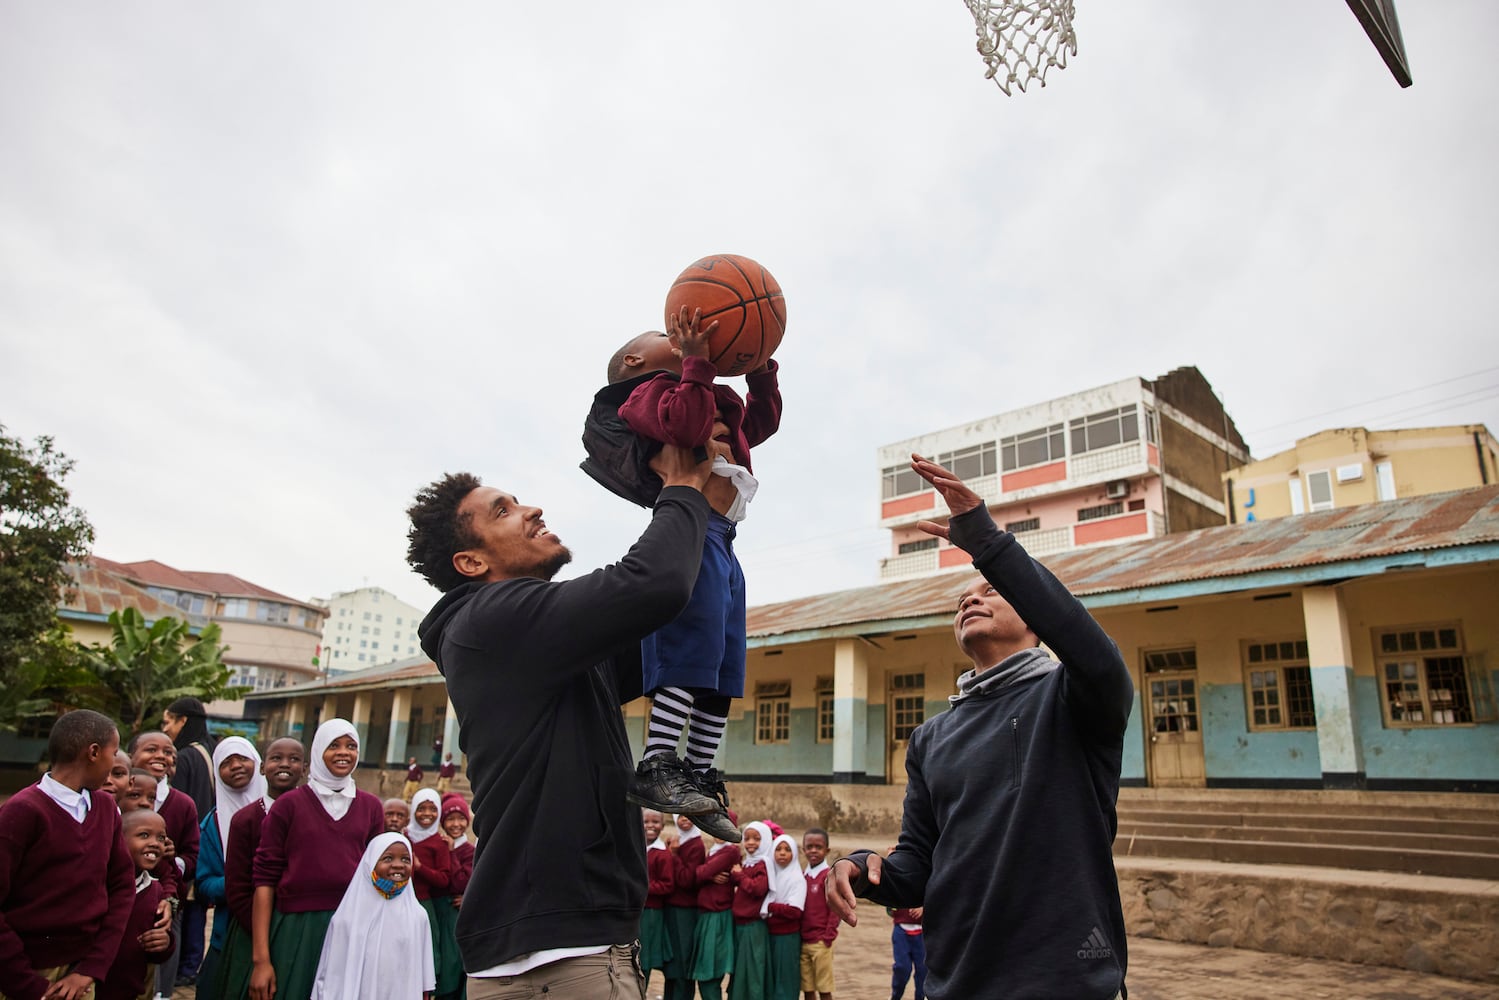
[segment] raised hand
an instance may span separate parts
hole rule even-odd
[[[936,489],[946,502],[952,516],[958,516],[982,505],[982,499],[952,472],[944,467],[917,454],[912,453],[911,469]],[[947,525],[925,520],[918,523],[917,527],[925,533],[944,539],[950,539]]]

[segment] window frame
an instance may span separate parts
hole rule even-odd
[[[1293,685],[1287,675],[1286,670],[1306,670],[1306,689],[1311,690],[1310,661],[1306,637],[1276,639],[1246,640],[1240,645],[1247,728],[1250,732],[1316,732],[1315,702],[1311,705],[1311,723],[1296,724],[1292,721],[1298,714],[1292,706]],[[1275,677],[1276,705],[1255,706],[1253,673],[1273,673]],[[1281,722],[1257,722],[1255,716],[1256,708],[1280,712]],[[1266,649],[1273,651],[1273,657],[1266,658]]]
[[[832,676],[820,676],[816,678],[817,724],[816,742],[820,744],[832,743],[836,735],[834,680]]]
[[[1491,680],[1486,672],[1483,654],[1468,651],[1460,621],[1445,621],[1373,628],[1371,644],[1383,720],[1387,729],[1438,729],[1465,728],[1495,721],[1498,714]],[[1458,689],[1449,682],[1447,687],[1437,687],[1430,676],[1434,661],[1457,660],[1462,689],[1460,699],[1450,694]],[[1391,702],[1392,685],[1416,696],[1402,698],[1399,718]],[[1392,639],[1398,649],[1386,649],[1386,638]],[[1410,675],[1404,671],[1407,666],[1414,668]],[[1446,697],[1437,697],[1443,691],[1449,692]],[[1465,711],[1467,718],[1455,717]],[[1405,644],[1406,637],[1410,638],[1409,649]]]
[[[757,683],[755,690],[755,722],[754,745],[782,745],[790,742],[790,680]]]
[[[1000,437],[1000,470],[1005,473],[1066,460],[1067,452],[1067,436],[1065,423],[1059,422],[1012,435]],[[1038,441],[1045,441],[1047,458],[1022,463],[1020,454],[1023,447],[1033,444]]]

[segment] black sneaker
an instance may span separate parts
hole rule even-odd
[[[718,769],[711,767],[701,772],[694,772],[694,776],[697,786],[704,794],[714,797],[718,802],[720,809],[726,812],[730,807],[725,783],[722,774]]]
[[[690,771],[674,754],[662,754],[641,760],[626,796],[629,802],[666,813],[682,813],[693,815],[717,811],[719,806],[717,801],[700,791]]]
[[[742,841],[742,833],[725,811],[720,810],[711,813],[696,815],[690,817],[695,826],[719,840],[737,844]]]

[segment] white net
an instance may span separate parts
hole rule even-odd
[[[1051,67],[1065,68],[1068,54],[1077,55],[1076,36],[1072,26],[1074,0],[965,0],[975,20],[978,50],[988,67],[987,74],[1008,97],[1013,86],[1024,92],[1028,83],[1037,79],[1044,87],[1046,73]]]

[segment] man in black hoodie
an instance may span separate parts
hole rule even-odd
[[[960,677],[951,708],[915,729],[907,753],[907,786],[899,845],[885,858],[862,850],[834,863],[825,897],[832,910],[854,925],[856,894],[889,907],[923,907],[928,964],[927,996],[935,1000],[998,996],[1020,1000],[1110,1000],[1125,997],[1126,936],[1112,854],[1124,732],[1133,703],[1133,682],[1117,647],[1078,600],[992,520],[982,499],[942,466],[913,455],[912,469],[941,493],[952,514],[947,526],[924,520],[919,527],[967,551],[981,575],[956,600],[954,637],[975,668]],[[1037,648],[1042,640],[1059,658]]]
[[[641,639],[675,617],[686,603],[696,577],[710,508],[702,494],[712,467],[682,448],[666,447],[652,464],[664,482],[648,528],[620,562],[564,583],[551,580],[572,556],[533,508],[467,474],[450,474],[422,489],[410,510],[408,563],[445,594],[418,628],[423,648],[445,675],[474,792],[475,864],[456,933],[473,1000],[524,987],[585,997],[645,992],[634,952],[648,879],[640,837],[641,812],[624,797],[634,766],[619,706],[642,695]]]

